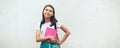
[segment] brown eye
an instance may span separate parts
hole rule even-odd
[[[52,12],[52,10],[49,10],[49,12]]]
[[[45,11],[48,11],[48,9],[45,9]]]

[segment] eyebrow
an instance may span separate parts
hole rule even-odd
[[[47,10],[52,11],[54,10],[48,9],[44,9]]]

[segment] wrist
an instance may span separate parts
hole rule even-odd
[[[49,36],[46,36],[45,38],[46,40],[49,39]]]
[[[60,45],[63,43],[60,41],[56,42]]]

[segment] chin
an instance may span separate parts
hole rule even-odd
[[[50,18],[52,16],[45,16],[46,18]]]

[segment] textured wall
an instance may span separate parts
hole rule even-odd
[[[41,19],[41,12],[43,8],[46,4],[51,4],[55,7],[56,13],[56,18],[70,29],[71,33],[69,37],[61,46],[63,48],[120,48],[120,18],[120,1],[118,0],[53,0],[55,1],[51,0],[0,0],[0,48],[39,48],[40,43],[35,42],[35,27],[37,24]],[[64,35],[63,31],[60,30],[59,33],[60,38]]]

